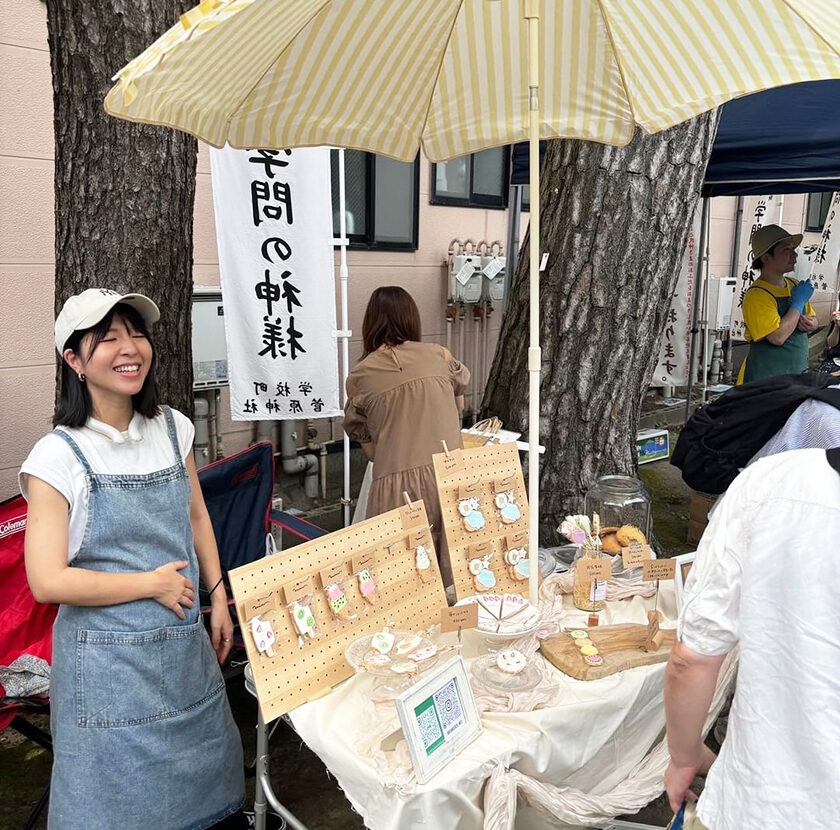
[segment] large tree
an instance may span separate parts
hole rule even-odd
[[[574,140],[549,141],[541,174],[541,250],[550,254],[540,283],[542,367],[539,441],[547,446],[540,470],[540,539],[551,539],[564,515],[582,508],[582,496],[600,475],[636,471],[635,440],[642,398],[655,368],[658,345],[715,134],[718,116],[715,110],[665,132],[649,136],[638,132],[628,147],[618,148]],[[499,415],[508,427],[527,431],[528,397],[527,349],[529,255],[526,241],[515,275],[483,403],[484,412]]]
[[[157,374],[162,400],[190,414],[192,410],[191,318],[193,214],[197,146],[193,138],[171,129],[133,124],[106,116],[102,103],[114,73],[174,23],[192,0],[46,0],[54,98],[55,171],[55,294],[56,312],[68,296],[91,286],[146,293],[159,303],[162,317],[154,332],[160,366]]]

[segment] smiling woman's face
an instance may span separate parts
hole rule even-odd
[[[139,393],[148,374],[152,363],[152,346],[146,336],[133,328],[121,314],[115,314],[105,336],[89,355],[93,335],[89,334],[82,339],[76,359],[80,365],[79,369],[71,362],[73,369],[85,373],[87,387],[93,397],[98,393],[109,395],[134,395]]]

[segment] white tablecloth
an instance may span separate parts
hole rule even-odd
[[[424,786],[389,775],[387,757],[397,753],[381,753],[378,760],[360,755],[359,749],[374,728],[383,726],[382,703],[376,711],[370,699],[374,678],[364,675],[354,676],[324,698],[305,704],[290,713],[295,729],[308,746],[320,756],[368,827],[378,830],[474,830],[484,827],[482,792],[488,778],[499,764],[549,784],[572,786],[594,795],[605,793],[621,782],[661,736],[664,726],[662,682],[665,662],[615,674],[597,681],[576,681],[545,663],[558,687],[548,707],[528,712],[487,712],[482,715],[483,734]],[[654,607],[654,599],[633,598],[610,604],[601,615],[601,625],[622,622],[647,623],[646,612]],[[675,607],[672,583],[663,583],[657,604],[665,619],[663,627],[674,627]],[[585,624],[587,614],[575,610],[568,595],[564,600],[566,629]],[[393,766],[397,770],[404,758],[394,757]],[[392,705],[394,729],[399,726]],[[387,707],[384,721],[390,717]]]

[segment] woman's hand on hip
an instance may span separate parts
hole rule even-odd
[[[186,618],[183,608],[192,608],[194,604],[194,587],[193,582],[179,572],[188,566],[188,562],[184,560],[177,560],[158,567],[152,573],[154,580],[153,585],[152,598],[165,607],[171,610],[182,620]]]
[[[234,626],[230,614],[226,598],[224,602],[214,601],[211,607],[210,620],[210,628],[211,642],[220,664],[224,663],[231,651]]]

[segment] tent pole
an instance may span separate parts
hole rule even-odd
[[[695,369],[696,345],[700,307],[703,290],[703,272],[705,244],[710,205],[710,197],[706,196],[702,198],[702,209],[700,238],[697,250],[700,256],[697,256],[693,294],[693,309],[689,360],[688,369],[688,381],[686,397],[686,405],[684,422],[688,422],[691,412],[691,398],[694,381]]]
[[[528,361],[529,382],[528,453],[529,543],[529,600],[534,605],[538,605],[538,581],[539,569],[538,546],[539,524],[539,447],[541,350],[539,344],[539,300],[540,232],[539,136],[540,122],[539,93],[539,0],[524,0],[524,16],[527,21],[529,48],[529,162],[532,191],[530,221],[529,276],[529,338]]]
[[[519,239],[522,203],[522,186],[510,185],[509,192],[506,245],[506,265],[504,281],[503,312],[507,309],[513,276],[516,268],[519,252]]]
[[[345,149],[338,148],[339,198],[339,235],[340,265],[339,269],[341,314],[341,330],[339,334],[341,341],[341,396],[342,406],[346,406],[347,400],[346,383],[349,372],[349,338],[351,334],[348,328],[348,284],[346,212],[345,173]],[[350,525],[350,439],[345,431],[343,437],[343,524],[345,528]]]

